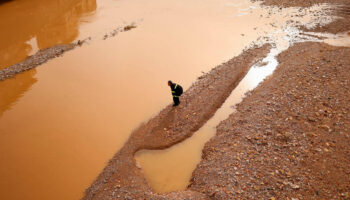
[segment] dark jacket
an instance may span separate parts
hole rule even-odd
[[[174,82],[171,86],[170,85],[171,89],[173,97],[177,97],[181,96],[183,92],[183,88],[179,85],[175,83]]]

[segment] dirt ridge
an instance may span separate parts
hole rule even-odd
[[[174,108],[169,105],[153,118],[133,132],[129,139],[119,152],[110,160],[107,166],[90,187],[85,192],[84,200],[97,199],[116,199],[120,198],[127,199],[185,199],[205,199],[208,197],[198,192],[188,190],[181,192],[177,192],[161,195],[153,192],[147,183],[141,170],[136,165],[134,157],[135,152],[141,149],[164,149],[182,141],[189,137],[207,121],[223,103],[247,72],[251,66],[266,56],[270,48],[269,44],[262,47],[256,47],[246,51],[240,55],[221,65],[213,69],[208,73],[200,77],[182,96],[182,102],[179,107]]]

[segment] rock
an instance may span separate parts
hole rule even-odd
[[[349,192],[343,192],[345,193],[341,193],[341,196],[345,198],[346,199],[348,199],[350,197]]]
[[[299,185],[295,184],[290,184],[290,186],[294,189],[299,189],[301,187]]]

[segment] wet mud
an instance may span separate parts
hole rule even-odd
[[[211,118],[215,112],[222,104],[248,71],[250,67],[264,58],[269,51],[270,45],[264,45],[263,47],[251,49],[223,64],[215,68],[208,73],[200,77],[183,95],[181,99],[182,103],[178,107],[174,108],[170,105],[163,110],[156,116],[133,132],[129,139],[123,147],[109,162],[107,166],[91,186],[87,190],[83,199],[113,199],[117,198],[132,199],[150,198],[159,199],[169,198],[176,199],[183,199],[184,195],[188,199],[194,198],[199,199],[207,198],[203,194],[190,191],[185,191],[178,193],[172,193],[161,195],[153,192],[145,179],[141,169],[137,167],[134,156],[137,151],[143,149],[163,149],[178,143],[189,137],[204,124],[207,120]]]
[[[262,1],[264,5],[273,6],[277,6],[281,8],[292,7],[309,7],[317,4],[324,3],[329,3],[338,6],[336,6],[330,10],[330,14],[337,17],[337,19],[333,21],[333,22],[323,26],[318,26],[311,29],[305,27],[302,29],[306,31],[323,32],[331,33],[335,34],[344,32],[350,30],[350,2],[347,0],[331,0],[333,1],[327,0],[264,0]]]

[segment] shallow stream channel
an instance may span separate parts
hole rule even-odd
[[[66,44],[89,38],[83,45],[34,69],[19,74],[14,77],[0,82],[0,199],[13,200],[21,199],[32,200],[44,199],[59,200],[75,200],[81,198],[85,189],[90,185],[113,155],[121,148],[132,132],[139,124],[148,120],[171,102],[171,94],[167,84],[168,79],[180,84],[186,89],[201,75],[212,68],[236,56],[254,45],[272,44],[272,50],[263,61],[254,65],[223,105],[205,125],[190,138],[165,150],[141,150],[134,155],[149,183],[155,191],[161,193],[184,189],[188,186],[192,172],[200,161],[203,146],[215,133],[215,126],[235,110],[233,106],[240,102],[246,92],[254,88],[277,68],[276,56],[295,42],[314,41],[331,43],[335,45],[350,44],[347,34],[335,35],[310,33],[301,35],[300,26],[311,28],[317,25],[329,23],[334,19],[327,14],[333,6],[323,4],[308,8],[293,8],[283,9],[261,6],[259,2],[253,3],[247,0],[111,0],[55,0],[51,1],[37,0],[15,0],[0,4],[0,69],[8,67],[43,49],[60,44]],[[116,31],[132,23],[136,27],[129,31],[120,32]]]

